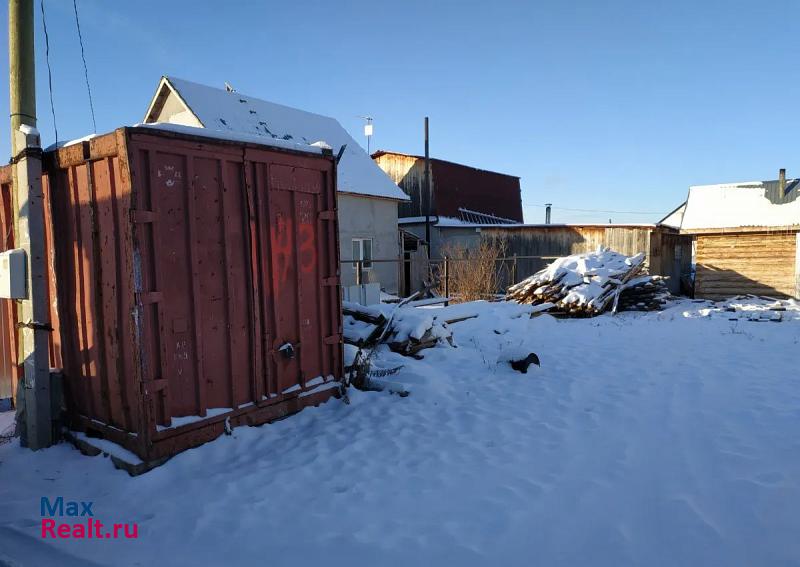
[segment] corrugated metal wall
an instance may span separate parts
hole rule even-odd
[[[0,298],[0,399],[16,397],[16,385],[20,375],[21,369],[17,363],[17,335],[15,331],[17,302]],[[11,194],[11,167],[0,168],[0,231],[0,251],[5,251],[14,248],[14,239]]]
[[[17,390],[17,383],[24,375],[20,358],[17,324],[18,320],[18,301],[0,299],[0,399],[10,397],[16,400]],[[53,231],[51,207],[45,206],[45,246],[47,254],[46,280],[50,305],[51,326],[55,329],[50,335],[49,345],[50,349],[50,365],[54,368],[62,368],[58,303],[54,292],[56,279],[55,254],[52,247]],[[15,248],[14,219],[12,196],[12,166],[0,167],[0,236],[0,252]],[[43,188],[46,205],[50,203],[50,189],[45,180]]]
[[[131,449],[145,459],[156,459],[209,440],[223,432],[226,417],[232,425],[262,423],[322,401],[335,392],[343,373],[335,176],[333,157],[212,140],[141,128],[120,130],[46,156],[45,194],[54,214],[47,219],[51,265],[59,275],[54,326],[62,330],[53,334],[53,360],[58,362],[62,351],[70,427],[91,430]],[[13,337],[3,336],[0,362],[8,367],[8,345]],[[13,327],[3,322],[4,334]]]
[[[58,297],[62,322],[65,392],[71,414],[102,423],[121,431],[137,432],[144,427],[139,391],[138,343],[134,335],[133,256],[130,204],[131,188],[127,171],[122,172],[118,144],[122,144],[124,160],[124,134],[120,132],[93,139],[88,146],[76,145],[59,152],[46,177],[46,183],[50,187],[55,231],[60,237],[55,243],[58,266]]]
[[[431,182],[433,194],[432,214],[459,218],[459,207],[522,222],[523,216],[519,178],[512,176],[436,159],[431,159]],[[376,152],[374,160],[411,198],[410,203],[399,203],[399,217],[413,217],[426,215],[426,204],[424,186],[424,160],[418,157],[399,154]]]

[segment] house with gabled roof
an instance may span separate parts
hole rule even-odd
[[[691,186],[681,222],[681,233],[695,237],[695,297],[719,299],[746,294],[775,297],[800,297],[800,179],[785,179],[785,170],[781,170],[778,180]]]
[[[349,134],[336,119],[252,97],[227,88],[216,88],[165,75],[161,80],[144,118],[144,123],[167,123],[286,141],[304,145],[328,144],[336,154],[343,150],[337,173],[339,233],[343,285],[353,285],[356,278],[354,260],[363,260],[364,282],[377,282],[389,293],[397,293],[399,268],[396,262],[378,262],[372,260],[396,260],[399,254],[398,225],[398,204],[409,201],[409,197],[392,181]]]

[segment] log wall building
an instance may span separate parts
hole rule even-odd
[[[696,239],[696,262],[695,293],[697,297],[719,300],[738,295],[747,294],[784,298],[789,297],[800,297],[800,279],[798,275],[798,243],[800,232],[795,230],[780,230],[775,232],[764,230],[721,233],[697,234]]]
[[[695,237],[695,297],[719,300],[746,294],[782,298],[792,297],[800,298],[800,189],[800,179],[786,180],[782,169],[779,180],[691,187],[681,227],[681,233]]]

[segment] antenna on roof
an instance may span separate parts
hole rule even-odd
[[[364,119],[366,122],[364,126],[364,134],[367,139],[367,152],[370,156],[370,144],[371,138],[373,134],[373,118],[367,115],[365,116],[360,116],[360,118]]]
[[[232,85],[230,83],[226,82],[224,84],[226,92],[232,93],[236,92],[236,91]]]

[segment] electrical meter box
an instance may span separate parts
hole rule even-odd
[[[25,299],[27,295],[26,290],[26,258],[24,250],[20,249],[15,249],[0,253],[0,298],[11,299]]]

